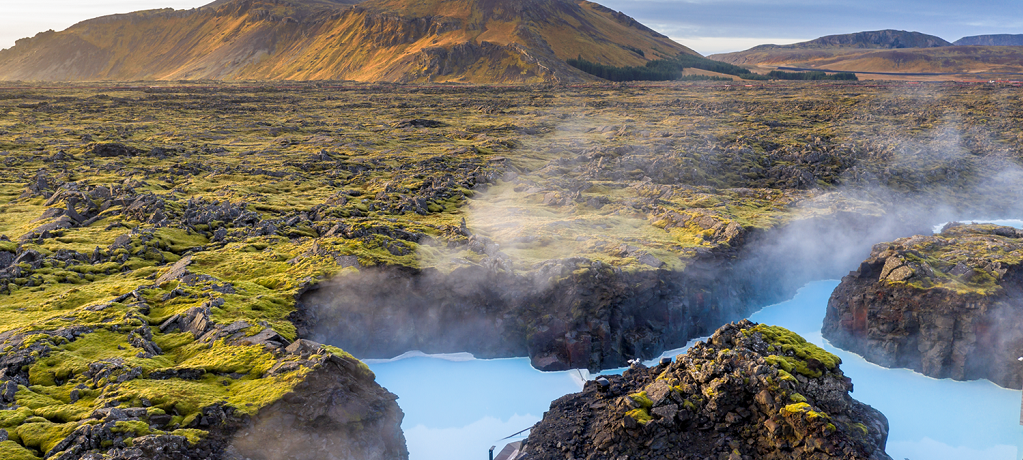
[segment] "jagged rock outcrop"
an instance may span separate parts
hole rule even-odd
[[[876,245],[868,259],[842,280],[830,298],[822,332],[834,345],[862,355],[867,360],[886,367],[906,367],[932,377],[962,380],[986,378],[1001,386],[1018,389],[1023,385],[1023,369],[1017,361],[1023,351],[1023,230],[992,225],[965,225],[954,223],[947,225],[939,235],[916,236]]]
[[[891,459],[884,451],[888,432],[888,421],[879,411],[850,397],[853,382],[839,369],[840,359],[783,328],[757,324],[744,320],[723,326],[706,343],[698,342],[685,354],[677,356],[677,361],[649,368],[637,363],[620,376],[614,375],[587,382],[582,392],[556,399],[542,420],[533,427],[524,447],[525,460],[573,458],[602,459],[639,458],[707,459]]]

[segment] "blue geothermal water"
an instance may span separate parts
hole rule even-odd
[[[896,460],[1019,460],[1023,452],[1023,427],[1019,426],[1021,392],[1001,388],[985,380],[968,382],[934,379],[903,369],[886,369],[867,362],[858,356],[835,348],[822,339],[820,330],[828,299],[839,281],[815,281],[806,285],[791,300],[764,308],[750,317],[753,321],[783,326],[842,358],[842,370],[852,378],[855,386],[853,397],[880,410],[889,418],[890,432],[886,450]],[[502,439],[537,423],[554,399],[581,390],[584,379],[592,377],[585,371],[541,372],[532,368],[527,358],[479,360],[466,353],[430,356],[412,352],[390,360],[366,360],[380,384],[400,397],[398,402],[405,414],[402,425],[412,460],[485,460],[489,448],[496,445],[498,452],[507,442],[523,439],[525,435]],[[1023,221],[987,221],[1022,228]],[[668,357],[685,351],[680,349],[665,353]]]
[[[497,445],[496,453],[508,442],[524,439],[524,435],[501,441],[505,437],[530,427],[540,420],[552,401],[566,394],[581,391],[586,371],[542,372],[533,369],[528,358],[519,358],[484,360],[474,359],[468,354],[426,356],[419,353],[408,353],[392,360],[366,360],[381,385],[399,396],[398,403],[405,415],[402,425],[411,460],[486,460],[489,447]]]
[[[869,363],[857,355],[833,347],[822,339],[820,330],[828,298],[839,282],[834,280],[809,283],[791,300],[765,308],[749,317],[752,321],[780,325],[800,334],[807,340],[839,356],[842,360],[841,368],[846,375],[852,378],[854,385],[853,397],[880,410],[889,419],[890,431],[886,450],[894,459],[927,460],[1018,460],[1023,452],[1023,427],[1019,426],[1021,395],[1018,391],[1001,388],[986,380],[959,382],[948,379],[935,379],[904,369],[888,369]]]

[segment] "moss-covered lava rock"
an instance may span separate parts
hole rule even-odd
[[[1023,351],[1023,231],[1004,226],[950,223],[939,234],[916,236],[876,245],[868,259],[854,272],[845,277],[830,298],[822,332],[836,346],[861,354],[869,361],[888,367],[907,367],[932,377],[962,380],[986,378],[1002,386],[1019,389],[1023,384],[1023,369],[1017,361]]]
[[[767,326],[745,320],[723,326],[705,343],[699,342],[673,362],[650,368],[636,364],[619,376],[609,376],[587,383],[582,392],[559,398],[532,431],[524,446],[527,459],[589,458],[593,459],[646,458],[701,459],[708,458],[757,459],[891,459],[884,451],[888,430],[887,420],[880,412],[851,398],[852,381],[841,373],[839,358],[781,327]]]
[[[479,350],[531,356],[539,367],[606,367],[636,356],[650,356],[790,293],[851,243],[864,238],[825,238],[818,223],[843,228],[883,228],[886,220],[909,222],[877,187],[913,198],[913,204],[968,208],[996,216],[1022,201],[1017,173],[1023,122],[1019,92],[1010,87],[785,84],[753,87],[723,85],[515,87],[363,85],[349,82],[271,83],[163,82],[124,86],[0,83],[0,324],[2,399],[0,457],[51,457],[66,450],[91,455],[130,455],[161,445],[200,457],[227,454],[228,434],[267,433],[235,421],[260,417],[296,393],[309,405],[327,394],[305,394],[298,387],[325,370],[364,386],[361,421],[322,411],[353,431],[373,420],[390,427],[376,445],[398,456],[396,406],[356,365],[336,367],[328,355],[350,362],[338,349],[314,353],[308,359],[285,350],[316,325],[343,319],[334,333],[352,331],[358,356],[451,344],[449,351],[471,351],[458,334],[443,335],[445,321],[483,318],[488,341]],[[345,311],[313,317],[299,307],[313,286],[363,289],[400,300],[359,319]],[[452,275],[465,273],[527,283],[528,301],[513,309],[500,302],[520,291],[506,290],[493,297]],[[768,258],[752,250],[802,222],[811,223]],[[871,243],[910,234],[899,229],[864,243],[849,267],[863,259]],[[377,271],[404,277],[359,285]],[[799,362],[776,362],[798,374]],[[403,291],[424,302],[401,303]]]

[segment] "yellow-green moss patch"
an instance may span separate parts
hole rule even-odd
[[[788,372],[794,371],[805,376],[813,378],[819,377],[823,374],[821,366],[825,369],[834,371],[841,362],[839,357],[807,341],[797,334],[779,326],[770,326],[761,324],[754,327],[751,332],[760,332],[764,340],[772,345],[776,349],[784,354],[768,356],[765,361]]]
[[[0,458],[7,460],[38,460],[41,458],[30,450],[13,441],[4,441],[0,443]]]

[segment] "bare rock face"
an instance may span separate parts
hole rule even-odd
[[[910,237],[876,245],[858,270],[845,277],[830,298],[822,332],[834,345],[862,355],[867,360],[886,367],[906,367],[932,377],[962,380],[986,378],[1001,386],[1019,389],[1023,384],[1023,367],[1017,361],[1023,352],[1023,232],[1007,226],[949,224],[939,235]]]
[[[849,397],[852,383],[839,369],[840,359],[783,328],[757,324],[745,320],[720,327],[707,343],[699,342],[684,355],[679,355],[675,362],[651,368],[635,365],[620,376],[610,376],[587,383],[582,392],[557,399],[524,443],[525,458],[533,460],[575,458],[600,459],[639,458],[703,459],[891,459],[884,451],[888,430],[887,419],[878,411]]]

